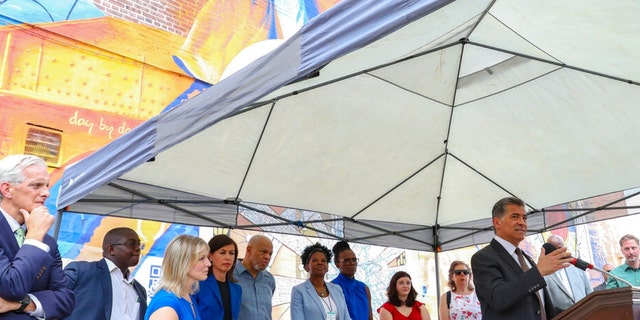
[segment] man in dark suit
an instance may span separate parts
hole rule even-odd
[[[122,227],[113,229],[107,232],[103,240],[103,259],[94,262],[78,261],[69,263],[64,270],[70,288],[75,291],[76,303],[73,312],[66,320],[86,319],[99,320],[108,320],[112,319],[133,320],[144,319],[147,305],[146,291],[139,282],[134,279],[129,268],[138,264],[141,251],[144,247],[135,231],[129,228]]]
[[[502,319],[508,320],[515,319],[522,320],[526,319],[539,320],[551,319],[553,315],[553,305],[545,288],[547,286],[544,277],[562,268],[568,267],[571,260],[570,255],[565,248],[558,249],[546,255],[543,247],[537,265],[518,248],[519,243],[525,238],[527,229],[527,218],[522,200],[514,197],[508,197],[500,200],[494,205],[492,212],[492,219],[495,235],[491,243],[473,255],[471,261],[477,295],[481,304],[483,320]],[[521,259],[517,254],[523,255]]]
[[[38,157],[26,155],[12,155],[0,160],[0,319],[34,319],[38,318],[61,319],[71,313],[74,303],[73,291],[68,289],[62,268],[62,262],[56,241],[47,234],[55,219],[43,204],[49,195],[49,176],[45,162]]]

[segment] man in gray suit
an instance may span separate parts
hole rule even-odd
[[[566,268],[561,269],[545,277],[548,292],[553,302],[555,308],[554,313],[555,314],[567,309],[593,291],[588,278],[585,272],[572,265]],[[557,235],[551,235],[547,240],[548,243],[559,249],[564,247],[564,239]]]

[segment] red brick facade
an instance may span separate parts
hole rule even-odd
[[[186,37],[198,12],[208,0],[93,0],[94,4],[107,15],[121,19],[149,26],[174,33]]]

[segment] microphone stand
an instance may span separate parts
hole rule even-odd
[[[595,270],[599,272],[607,275],[631,287],[635,287],[630,282],[612,274],[611,273],[604,270],[598,268],[589,264],[588,268],[591,269]],[[580,268],[583,270],[586,270],[584,269]],[[576,267],[578,267],[577,264]]]

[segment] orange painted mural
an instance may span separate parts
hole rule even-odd
[[[251,1],[223,0],[92,0],[61,1],[57,0],[0,0],[0,157],[20,153],[34,154],[46,159],[52,174],[51,195],[47,203],[53,213],[57,196],[56,183],[65,167],[130,131],[144,121],[183,102],[205,90],[251,60],[265,53],[301,27],[305,22],[333,6],[339,0],[273,0]],[[85,214],[65,213],[59,221],[58,243],[64,260],[99,260],[102,255],[102,239],[107,231],[118,226],[126,226],[136,230],[145,244],[144,257],[132,272],[153,293],[153,285],[160,275],[158,270],[166,243],[178,234],[186,233],[207,238],[216,233],[230,233],[242,246],[248,234],[199,227]],[[294,259],[296,252],[282,249],[281,259]],[[280,319],[287,308],[275,308]],[[242,53],[242,61],[236,58]]]

